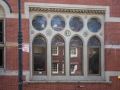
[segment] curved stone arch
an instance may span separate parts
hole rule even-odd
[[[12,10],[9,4],[6,0],[1,0],[0,2],[0,6],[4,9],[5,13],[4,12],[5,16],[6,18],[8,14],[9,15],[11,12],[12,14]]]

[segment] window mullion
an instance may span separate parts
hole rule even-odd
[[[87,55],[88,51],[87,46],[87,42],[85,42],[83,46],[83,75],[86,79],[87,77],[88,72],[87,74],[88,71],[88,62],[87,64],[88,56]]]

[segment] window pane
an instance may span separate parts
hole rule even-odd
[[[88,28],[91,32],[98,32],[99,31],[101,27],[101,23],[99,19],[97,18],[91,18],[88,22],[87,24]]]
[[[3,67],[3,50],[4,49],[0,48],[0,67]]]
[[[77,17],[75,17],[71,19],[69,23],[71,29],[76,32],[80,31],[83,27],[83,23],[81,19]]]
[[[79,37],[76,36],[72,38],[70,42],[70,74],[73,75],[78,75],[82,74],[82,55],[83,57],[82,44],[83,46],[82,42]]]
[[[58,55],[58,47],[52,47],[52,55]]]
[[[52,42],[52,46],[64,46],[64,40],[59,36],[57,36],[53,38]]]
[[[4,22],[0,21],[0,42],[3,42],[3,23]]]
[[[41,36],[39,35],[35,37],[33,41],[33,45],[34,45],[46,46],[46,40]]]
[[[35,75],[39,75],[37,74],[42,75],[46,75],[47,73],[46,60],[46,43],[45,39],[41,36],[40,35],[36,37],[33,41],[33,64],[34,62],[33,69],[33,74]]]
[[[65,46],[64,46],[64,40],[59,36],[54,37],[52,41],[52,47],[51,47],[51,50],[52,50],[52,74],[58,74],[61,75],[65,73],[64,69],[65,70],[64,67],[65,64],[64,63],[65,62],[65,56],[63,55],[63,53],[65,49],[64,48]],[[56,53],[57,55],[53,55],[53,52],[55,54]],[[57,69],[58,71],[56,71]],[[56,71],[56,72],[55,71]]]
[[[34,17],[34,19],[32,20],[32,24],[34,28],[35,29],[39,31],[44,30],[47,24],[47,23],[46,19],[42,16],[38,16]]]
[[[99,40],[95,37],[94,37],[90,38],[90,39],[88,43],[88,46],[100,46],[101,45]]]
[[[52,73],[58,73],[58,63],[53,63],[52,66]]]
[[[65,21],[63,20],[64,19],[59,16],[57,16],[53,18],[51,22],[51,24],[52,28],[56,31],[60,31],[64,29],[65,25]]]
[[[99,57],[100,59],[100,55],[99,51],[100,53],[99,48],[89,48],[89,74],[100,74],[100,62]]]
[[[77,46],[83,46],[83,44],[79,37],[76,36],[72,38],[70,42],[70,46],[74,46],[72,47]]]
[[[101,45],[99,40],[95,37],[94,37],[90,38],[90,39],[88,43],[88,58],[89,68],[89,72],[87,73],[92,74],[100,74],[100,49]]]

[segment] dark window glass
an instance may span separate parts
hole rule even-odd
[[[51,27],[56,31],[60,31],[64,29],[65,25],[65,21],[63,20],[64,19],[59,16],[57,16],[53,18],[51,22]]]
[[[88,46],[100,46],[101,45],[99,40],[95,37],[91,37],[93,38],[90,38],[88,42]]]
[[[43,37],[39,35],[40,36],[36,36],[33,41],[33,64],[34,62],[33,69],[33,74],[35,75],[39,75],[37,74],[42,75],[46,75],[47,71],[46,62],[46,45],[47,45],[46,41]]]
[[[0,42],[3,42],[3,21],[0,21]]]
[[[65,45],[64,40],[59,36],[55,36],[52,41],[52,43],[51,47],[52,45],[51,50],[54,50],[50,52],[53,52],[55,49],[57,53],[52,54],[54,53],[51,54],[52,58],[52,66],[51,64],[52,68],[52,74],[56,75],[54,74],[59,75],[57,74],[61,75],[65,74],[65,73],[64,69],[65,71],[64,67],[65,63],[64,65],[65,61],[65,57],[64,53],[65,47],[64,49]],[[53,68],[56,68],[57,68],[57,69],[56,73]],[[54,64],[56,63],[56,67],[55,66]],[[56,46],[56,50],[55,48]]]
[[[0,48],[0,67],[3,67],[3,50],[4,49]]]
[[[101,27],[101,23],[99,19],[95,18],[91,18],[88,22],[87,24],[88,28],[91,32],[98,32],[99,31]]]
[[[82,62],[83,50],[82,52],[83,48],[82,50],[83,44],[80,38],[76,36],[72,38],[70,42],[70,74],[73,75],[78,75],[82,74]]]
[[[77,17],[75,17],[71,19],[69,23],[71,29],[76,32],[80,31],[83,27],[83,23],[81,19]]]
[[[93,37],[89,40],[88,45],[88,58],[89,68],[88,73],[91,74],[100,74],[100,56],[101,48],[100,50],[101,46],[99,40],[95,37]]]
[[[47,24],[46,19],[42,16],[38,16],[34,17],[34,19],[32,20],[32,24],[34,28],[35,29],[39,31],[44,30]]]

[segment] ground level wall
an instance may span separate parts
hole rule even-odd
[[[23,88],[23,90],[120,90],[120,80],[117,78],[119,77],[113,76],[111,78],[110,76],[110,81],[112,81],[112,83],[99,83],[101,82],[97,83],[96,81],[92,83],[88,83],[76,82],[70,82],[72,83],[68,82],[69,83],[65,82],[67,83],[55,82],[43,82],[39,83],[41,82],[37,83],[24,83]],[[0,90],[18,90],[18,77],[16,76],[0,76]]]

